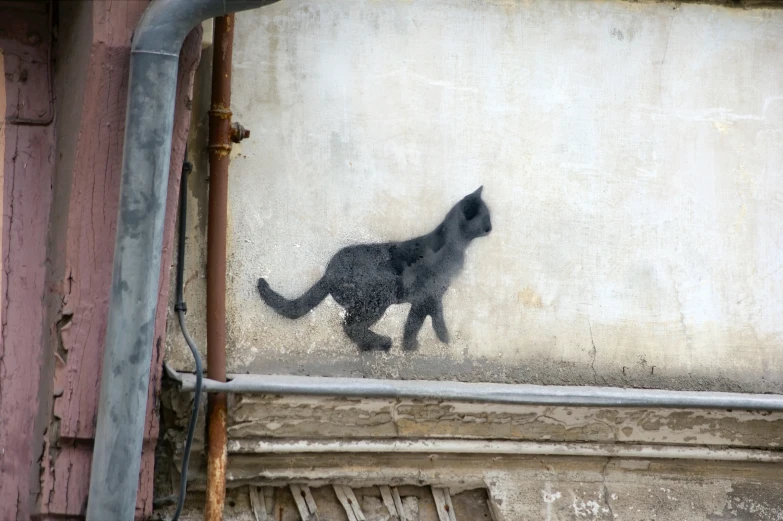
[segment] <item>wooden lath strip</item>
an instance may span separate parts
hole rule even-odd
[[[249,487],[249,494],[252,511],[254,515],[255,521],[268,521],[265,497],[264,493],[259,493],[259,488],[251,484]]]
[[[349,521],[366,521],[366,519],[351,487],[340,485],[332,485],[338,498],[347,514]]]
[[[432,494],[436,505],[439,521],[456,521],[456,519],[452,503],[448,489],[442,488],[431,487]]]
[[[291,484],[290,489],[300,515],[302,521],[320,521],[319,518],[316,504],[308,486],[304,485]]]
[[[399,491],[396,487],[392,487],[391,490],[393,498],[400,520],[401,521],[408,521],[403,506],[402,500],[400,496]]]
[[[391,521],[400,521],[404,514],[400,511],[403,509],[397,507],[394,498],[391,487],[387,486],[379,486],[383,502],[391,516]]]

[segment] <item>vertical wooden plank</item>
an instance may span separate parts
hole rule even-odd
[[[48,385],[41,385],[41,368],[52,356],[44,332],[48,231],[54,174],[54,128],[47,120],[51,114],[50,71],[48,53],[50,39],[49,8],[45,3],[26,3],[23,9],[19,4],[4,5],[0,19],[0,40],[2,71],[0,78],[0,197],[2,220],[0,227],[0,329],[0,487],[0,518],[4,521],[28,521],[35,512],[34,501],[38,493],[39,459],[43,450],[44,432],[36,427],[38,416],[50,412],[46,406],[49,390]],[[31,121],[13,121],[16,117]]]
[[[5,67],[3,50],[0,47],[0,205],[4,200],[3,196],[4,190],[5,160],[5,149],[6,119],[6,83],[1,79],[5,78]],[[0,252],[2,250],[4,231],[4,227],[0,220]],[[0,255],[0,273],[3,273],[3,263],[5,259],[5,255]],[[0,324],[4,319],[4,306],[0,305]],[[3,277],[0,277],[0,295],[3,295]]]
[[[51,265],[47,287],[54,294],[47,312],[47,329],[51,330],[56,369],[42,378],[42,387],[55,387],[54,405],[49,407],[50,423],[43,425],[55,450],[48,446],[43,456],[42,489],[39,495],[41,515],[68,517],[84,515],[90,472],[84,472],[84,462],[89,462],[96,415],[112,266],[126,103],[131,34],[147,3],[114,1],[61,4],[61,23],[58,44],[58,66],[62,66],[56,82],[57,97],[69,102],[58,103],[56,123],[58,130],[56,211],[49,223],[54,233],[50,234]],[[142,510],[152,511],[151,490],[154,443],[145,443],[142,470],[149,478],[140,482],[140,493],[148,491]]]

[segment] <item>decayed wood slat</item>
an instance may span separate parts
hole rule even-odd
[[[449,512],[451,521],[456,521],[456,514],[454,510],[453,504],[448,489],[443,489],[444,491],[444,497],[445,497]]]
[[[253,485],[249,485],[249,494],[251,506],[255,519],[255,521],[268,521],[265,498],[264,494],[260,494],[258,488]]]
[[[299,512],[302,521],[308,521],[310,516],[308,507],[301,494],[301,488],[297,485],[291,483],[289,487],[295,503]]]
[[[348,518],[348,521],[357,521],[353,509],[348,500],[343,490],[343,485],[333,485],[333,488],[337,497],[344,509]]]
[[[391,488],[392,495],[398,514],[400,521],[409,521],[406,516],[403,506],[402,501],[398,490],[396,486]]]
[[[291,484],[290,489],[298,510],[302,521],[319,521],[317,507],[308,486],[304,485]]]
[[[439,521],[456,521],[456,519],[452,503],[448,489],[432,487],[431,491],[436,504]]]
[[[345,493],[349,500],[354,512],[355,516],[358,521],[367,521],[362,511],[358,501],[351,487],[345,487],[344,489]]]
[[[366,521],[366,519],[351,487],[340,485],[332,485],[338,498],[347,514],[349,521]]]
[[[393,495],[390,486],[379,486],[383,502],[391,516],[391,521],[396,521],[400,520],[401,516],[395,503]]]
[[[318,519],[318,513],[317,506],[314,499],[308,486],[301,486],[301,489],[310,514],[316,518],[314,519]]]

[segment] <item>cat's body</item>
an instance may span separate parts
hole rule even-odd
[[[289,300],[276,293],[263,278],[258,280],[258,290],[262,299],[279,314],[294,319],[303,316],[329,295],[346,310],[344,332],[363,350],[389,350],[392,343],[390,338],[373,333],[369,328],[380,319],[388,307],[395,304],[410,303],[411,307],[405,326],[403,344],[405,349],[411,350],[417,347],[416,337],[426,317],[431,315],[434,332],[442,342],[448,343],[449,336],[443,315],[442,298],[451,282],[463,267],[465,250],[473,239],[486,235],[492,230],[489,210],[481,198],[481,187],[454,206],[439,226],[431,233],[407,241],[349,246],[338,251],[330,261],[322,278],[303,295],[297,299]]]

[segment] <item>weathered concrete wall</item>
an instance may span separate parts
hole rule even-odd
[[[229,452],[237,454],[264,453],[262,445],[269,440],[315,442],[330,440],[380,442],[387,440],[468,440],[570,443],[594,443],[608,451],[633,445],[691,447],[710,447],[719,452],[724,449],[761,449],[776,451],[783,445],[783,413],[759,411],[636,409],[494,405],[458,402],[258,396],[237,395],[230,398],[228,422]],[[163,394],[163,416],[168,429],[166,438],[178,468],[191,406],[191,395],[171,391]],[[204,444],[204,429],[196,429],[194,452],[202,452]],[[774,458],[774,452],[761,458]]]
[[[363,399],[359,400],[268,396],[238,396],[231,402],[228,433],[233,443],[252,445],[254,440],[271,438],[315,440],[319,439],[448,438],[569,442],[667,444],[775,449],[783,445],[783,414],[760,411],[735,411],[636,409],[494,405],[453,402]]]
[[[230,186],[229,371],[623,385],[677,388],[781,391],[779,293],[783,287],[783,204],[783,72],[778,63],[783,46],[783,11],[730,9],[713,5],[614,2],[396,2],[289,1],[237,17],[233,106],[234,117],[253,131],[250,139],[234,147]],[[782,414],[767,412],[507,406],[419,400],[364,400],[238,395],[230,397],[227,519],[252,519],[245,485],[446,485],[452,493],[485,487],[499,521],[598,519],[696,521],[783,519],[778,483]],[[286,297],[298,296],[316,281],[338,248],[359,242],[403,240],[432,230],[455,201],[481,184],[493,218],[493,233],[471,244],[464,269],[443,300],[452,344],[439,344],[427,321],[418,353],[399,349],[408,305],[391,307],[373,330],[395,339],[390,354],[362,353],[342,334],[343,309],[330,298],[298,321],[279,318],[257,297],[256,281],[261,276]],[[191,333],[204,350],[204,277],[206,208],[205,119],[209,67],[200,67],[190,143],[196,169],[192,179],[186,289]],[[166,434],[160,453],[158,498],[174,490],[192,396],[171,391],[162,395]],[[200,519],[203,486],[203,426],[197,427],[185,519]],[[190,354],[170,320],[168,361],[178,369],[191,370]],[[543,446],[541,455],[511,456],[500,447]],[[571,457],[593,449],[603,457]],[[296,519],[292,510],[278,513],[282,519]],[[457,454],[467,446],[483,455]]]
[[[612,2],[345,2],[291,1],[237,16],[233,106],[236,119],[252,129],[251,138],[235,148],[230,188],[229,371],[624,385],[698,389],[783,390],[781,338],[783,275],[783,90],[783,11],[731,9],[712,5]],[[469,246],[464,269],[444,296],[445,318],[451,330],[451,345],[440,344],[427,321],[416,353],[401,352],[400,343],[408,305],[392,306],[373,329],[395,340],[390,354],[360,353],[341,330],[344,311],[330,298],[296,322],[278,316],[259,299],[255,281],[262,276],[285,297],[298,296],[322,275],[331,256],[346,244],[407,239],[431,231],[455,202],[480,185],[492,213],[493,232]],[[190,368],[185,345],[177,337],[170,358],[178,368]],[[204,309],[192,308],[189,321],[197,339],[203,340]]]

